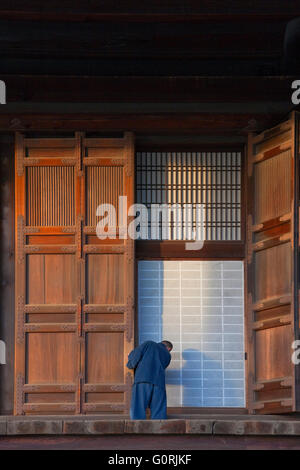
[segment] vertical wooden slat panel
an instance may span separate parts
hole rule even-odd
[[[119,208],[118,195],[123,193],[124,187],[122,177],[122,168],[118,166],[110,167],[103,167],[89,166],[87,169],[87,226],[96,226],[97,221],[96,210],[98,206],[105,203],[114,205],[116,209],[117,222],[118,224],[118,212]],[[112,218],[108,219],[112,223]]]
[[[74,168],[70,167],[27,167],[27,183],[28,187],[27,198],[27,207],[28,211],[27,220],[27,225],[32,226],[69,226],[75,224],[74,209]]]

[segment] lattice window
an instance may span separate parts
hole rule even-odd
[[[148,210],[147,230],[141,230],[141,238],[145,239],[176,240],[190,240],[195,239],[201,224],[201,232],[204,240],[225,241],[241,240],[241,152],[137,152],[136,159],[136,182],[137,202],[145,205]],[[150,208],[154,204],[166,204],[169,212],[169,217],[164,220],[162,216],[154,218]],[[197,209],[202,206],[202,216],[197,217]],[[175,206],[177,210],[172,210]]]

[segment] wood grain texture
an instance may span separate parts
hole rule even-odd
[[[76,375],[74,357],[76,354],[76,348],[75,335],[72,333],[46,333],[34,332],[27,335],[28,346],[27,353],[27,359],[28,363],[27,372],[27,384],[53,384],[74,383]]]
[[[91,384],[105,384],[122,383],[124,374],[124,336],[122,332],[89,332],[87,335],[86,351],[89,362],[86,377],[87,382]],[[119,360],[112,360],[113,357]]]

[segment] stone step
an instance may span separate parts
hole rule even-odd
[[[155,434],[162,435],[234,435],[287,436],[300,436],[300,417],[291,416],[220,416],[209,416],[203,417],[197,417],[189,419],[145,420],[133,420],[116,417],[112,419],[96,416],[80,416],[76,417],[70,416],[4,416],[0,417],[0,435],[86,435],[151,435]]]

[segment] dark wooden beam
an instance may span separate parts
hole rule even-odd
[[[113,24],[81,23],[12,21],[0,20],[0,39],[2,59],[12,57],[18,60],[26,58],[48,58],[105,59],[111,58],[115,59],[138,58],[143,59],[160,58],[205,59],[209,58],[214,60],[219,59],[267,58],[280,57],[282,52],[285,27],[285,22],[266,24],[262,21],[253,25],[246,23],[233,23],[229,21],[213,24],[204,24],[200,26],[192,23],[172,24]]]
[[[122,131],[126,130],[146,134],[202,134],[244,135],[254,129],[259,131],[276,124],[285,116],[281,114],[230,114],[202,113],[170,114],[165,113],[157,114],[115,114],[111,115],[87,114],[41,114],[19,113],[14,112],[10,114],[0,114],[0,131],[14,130],[27,131],[39,130],[48,131],[72,131],[76,130],[101,132]]]
[[[188,14],[184,13],[180,14],[168,13],[102,13],[79,12],[75,13],[71,11],[64,12],[54,11],[3,10],[2,11],[0,6],[0,19],[9,20],[35,21],[62,22],[118,23],[195,23],[200,24],[207,23],[226,22],[228,21],[238,23],[244,22],[253,23],[261,21],[268,22],[288,21],[294,18],[300,13],[298,10],[294,12],[288,12],[284,11],[276,13],[269,12],[256,14],[254,13],[204,13]]]
[[[257,14],[273,14],[271,15],[286,14],[295,15],[299,13],[299,2],[296,0],[275,0],[271,1],[253,0],[229,0],[225,2],[221,0],[186,0],[174,0],[171,2],[167,0],[153,0],[150,2],[142,2],[138,0],[112,2],[111,0],[102,0],[101,2],[94,0],[87,2],[84,0],[63,0],[65,1],[54,0],[46,3],[42,0],[31,0],[30,2],[23,0],[1,0],[1,10],[12,12],[22,12],[63,13],[89,15],[119,15],[123,14],[138,15],[208,15],[218,14],[221,15],[246,14],[250,15]]]
[[[162,102],[217,103],[232,102],[236,103],[247,102],[290,102],[291,90],[291,83],[298,77],[204,77],[200,76],[196,77],[117,77],[113,76],[105,77],[45,76],[23,75],[9,75],[1,74],[0,79],[5,80],[7,91],[7,102],[68,102],[72,103],[87,102],[124,102],[131,103],[144,102],[155,103]]]
[[[284,34],[286,21],[269,22],[259,21],[254,23],[225,21],[199,24],[185,22],[177,23],[127,23],[117,24],[85,22],[78,23],[62,22],[0,20],[0,43],[1,49],[0,74],[75,75],[99,75],[103,76],[116,75],[120,76],[129,75],[179,75],[183,76],[192,75],[283,75],[283,65],[282,58]]]
[[[106,76],[200,76],[280,76],[285,74],[281,57],[266,57],[262,56],[252,57],[211,57],[199,59],[195,58],[166,58],[161,57],[129,58],[88,58],[46,57],[28,57],[14,56],[6,57],[2,55],[0,63],[0,74],[35,75]]]

